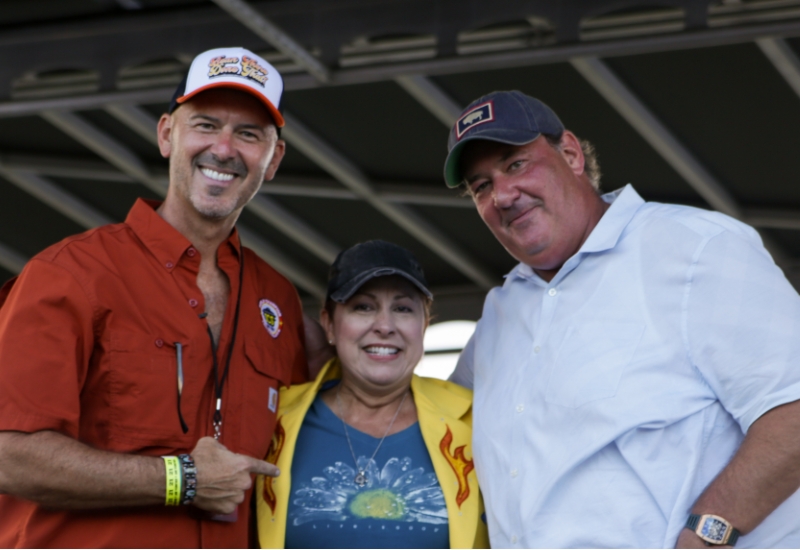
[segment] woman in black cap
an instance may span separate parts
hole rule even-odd
[[[330,270],[326,302],[320,317],[323,327],[338,356],[325,365],[316,380],[281,392],[279,417],[268,460],[278,465],[282,474],[276,478],[259,478],[257,487],[258,529],[262,548],[443,548],[488,547],[488,539],[471,451],[471,391],[448,382],[415,376],[412,371],[423,355],[423,337],[429,321],[432,298],[422,269],[409,251],[387,242],[370,240],[340,253]]]

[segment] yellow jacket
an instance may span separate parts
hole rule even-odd
[[[445,498],[448,514],[450,544],[452,548],[489,548],[487,527],[482,518],[483,505],[471,456],[472,392],[453,383],[414,375],[410,384],[417,411],[420,428]],[[258,477],[256,485],[258,533],[261,548],[283,548],[285,543],[286,526],[291,483],[291,466],[297,437],[306,414],[323,383],[341,377],[341,367],[337,358],[325,364],[315,381],[281,390],[278,418],[267,460],[277,465],[282,474],[277,478]]]

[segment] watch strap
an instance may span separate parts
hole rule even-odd
[[[695,532],[701,517],[699,514],[690,514],[687,520],[685,527]]]
[[[690,514],[685,525],[685,527],[700,535],[697,530],[703,515],[697,514]],[[734,546],[741,534],[738,529],[734,528],[727,520],[722,520],[730,526],[730,530],[726,541],[721,544]],[[723,519],[716,516],[719,519]]]

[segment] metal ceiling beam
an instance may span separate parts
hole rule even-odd
[[[9,170],[22,171],[47,177],[59,177],[109,182],[136,183],[136,179],[115,169],[109,165],[99,161],[87,161],[35,155],[0,155],[0,165]],[[473,200],[445,188],[440,189],[413,183],[375,183],[374,187],[380,197],[389,202],[394,203],[455,208],[474,209]],[[265,183],[260,190],[262,195],[305,197],[336,200],[361,200],[359,196],[333,179],[279,174],[275,181]],[[744,211],[744,222],[756,227],[790,230],[800,230],[800,211],[768,208],[748,209]],[[157,176],[166,183],[168,177],[164,176]],[[329,256],[332,251],[324,252]]]
[[[140,0],[116,0],[116,3],[124,9],[129,10],[138,10],[144,8]]]
[[[1,267],[15,275],[21,272],[28,259],[17,251],[2,243],[0,243],[0,267]]]
[[[136,183],[136,179],[101,161],[91,161],[36,155],[0,155],[0,165],[10,170],[18,170],[43,176],[107,182]],[[470,198],[446,189],[408,182],[404,183],[373,183],[379,196],[388,202],[404,204],[473,209],[474,205]],[[333,179],[279,174],[275,180],[264,184],[261,189],[261,195],[304,197],[338,200],[361,200],[359,196]],[[767,208],[752,209],[748,208],[744,212],[744,222],[757,227],[791,230],[800,230],[800,210],[791,210]],[[162,180],[167,183],[167,175],[156,175]],[[150,167],[151,174],[157,171]]]
[[[261,194],[254,197],[246,206],[247,210],[255,214],[261,219],[267,221],[327,264],[332,264],[341,248],[297,216],[288,211],[272,199]],[[263,186],[268,186],[270,182],[266,182]]]
[[[695,157],[627,87],[601,60],[593,57],[571,59],[571,64],[656,151],[674,170],[680,174],[699,195],[715,209],[739,219],[743,217],[742,210],[731,195]]]
[[[437,85],[424,75],[407,75],[394,78],[397,83],[446,126],[450,128],[454,125],[463,108],[458,104]]]
[[[40,115],[46,120],[77,141],[100,156],[123,172],[133,177],[159,195],[166,195],[166,190],[163,180],[154,178],[142,161],[124,145],[106,133],[101,131],[78,115],[64,111],[43,111]]]
[[[1,154],[0,159],[0,164],[12,170],[23,170],[43,176],[121,183],[136,183],[135,178],[121,172],[109,164],[101,161],[89,160],[77,160],[73,158],[39,155],[19,154]]]
[[[118,183],[138,183],[137,179],[119,171],[107,163],[100,161],[77,160],[70,158],[15,154],[13,155],[0,155],[0,163],[12,169],[24,170],[43,176]],[[375,188],[379,195],[389,202],[407,204],[460,208],[473,208],[472,200],[442,186],[434,187],[411,182],[398,182],[394,183],[375,183]],[[327,178],[287,175],[279,173],[275,180],[265,183],[260,190],[261,195],[278,195],[343,200],[361,200],[357,195],[333,179]],[[148,166],[150,173],[166,187],[169,178],[160,167]]]
[[[128,104],[119,103],[115,104],[107,105],[103,108],[113,116],[144,139],[153,145],[158,146],[157,129],[158,119],[141,107],[134,104]]]
[[[800,60],[797,55],[788,43],[784,40],[780,38],[763,38],[755,41],[764,54],[782,76],[796,94],[800,97]]]
[[[169,102],[175,90],[175,87],[160,87],[126,91],[117,91],[41,99],[27,100],[13,100],[0,102],[0,118],[38,115],[42,111],[75,111],[101,108],[114,104],[159,104]]]
[[[258,235],[244,224],[237,223],[237,229],[244,245],[251,249],[274,268],[291,280],[294,284],[320,300],[325,299],[327,289],[325,285],[281,251]]]
[[[301,66],[322,83],[330,82],[331,75],[327,68],[290,36],[271,21],[243,0],[214,0],[212,1],[243,25]]]
[[[472,258],[456,243],[437,228],[408,208],[403,205],[389,203],[377,193],[369,179],[355,165],[289,113],[283,113],[287,123],[283,130],[284,138],[310,159],[380,212],[432,250],[475,283],[486,289],[493,287],[497,282],[496,277]]]
[[[54,183],[33,173],[20,170],[12,170],[0,165],[0,176],[86,229],[90,229],[104,224],[115,223],[112,219],[79,198],[63,189]]]
[[[572,58],[585,56],[612,57],[745,43],[764,38],[800,36],[800,19],[774,23],[745,25],[593,42],[568,43],[536,48],[526,48],[504,52],[440,58],[400,63],[387,63],[358,68],[332,71],[329,85],[347,85],[380,82],[408,75],[442,75],[511,68],[565,62]],[[35,100],[15,100],[0,102],[0,117],[14,117],[35,115],[44,110],[67,110],[71,111],[98,108],[117,103],[142,104],[162,104],[170,101],[175,87],[159,87],[134,90],[96,93]],[[305,74],[285,74],[284,83],[286,91],[319,87],[320,83],[316,78]]]
[[[774,23],[727,27],[660,34],[610,40],[559,44],[535,48],[525,48],[495,53],[446,57],[400,63],[388,63],[354,69],[342,69],[333,72],[329,85],[344,85],[361,84],[382,81],[405,75],[421,74],[431,76],[435,75],[458,74],[566,62],[573,58],[590,56],[611,57],[720,46],[745,43],[766,37],[800,37],[800,19]],[[313,79],[305,75],[287,75],[285,79],[286,90],[306,89],[320,86]]]
[[[571,59],[571,64],[656,151],[699,194],[715,209],[740,220],[745,220],[745,213],[730,194],[716,179],[641,101],[600,59],[590,57]],[[762,233],[762,240],[778,265],[786,265],[787,259],[782,248]]]
[[[750,225],[761,228],[767,228],[785,230],[800,230],[800,212],[790,210],[768,209],[746,209],[745,214],[744,221]]]
[[[447,188],[439,183],[435,186],[409,182],[372,182],[373,187],[380,198],[390,203],[409,204],[455,208],[474,208],[472,200],[456,191]],[[361,197],[335,180],[317,177],[295,176],[288,174],[279,174],[275,180],[264,185],[261,189],[262,194],[291,196],[338,200],[361,200]]]
[[[153,177],[134,153],[108,135],[93,126],[74,113],[48,111],[41,114],[44,118],[118,168],[141,183],[149,187],[159,195],[164,196],[167,188],[163,184],[163,180]],[[326,288],[303,268],[261,238],[257,234],[240,223],[237,227],[246,245],[251,248],[269,263],[299,286],[315,296],[324,297]]]

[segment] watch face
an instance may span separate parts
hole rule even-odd
[[[721,543],[725,540],[725,536],[728,530],[728,525],[724,522],[712,517],[707,517],[704,522],[701,529],[701,535],[709,542]]]

